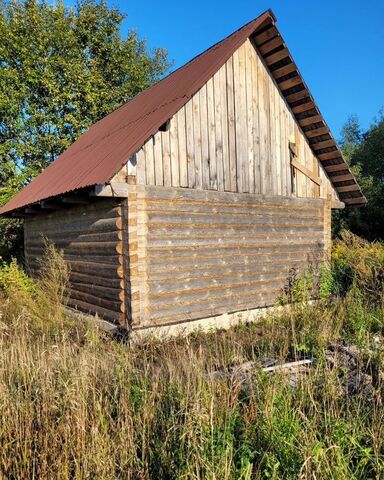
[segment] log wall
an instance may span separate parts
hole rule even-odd
[[[326,198],[328,191],[337,197],[326,175],[284,98],[252,42],[248,39],[212,78],[171,118],[167,131],[159,131],[149,139],[137,153],[137,183],[141,184],[209,190],[314,198]],[[299,170],[295,170],[295,175],[292,180],[289,143],[296,144],[297,161],[315,177],[321,177],[322,182],[320,186]]]
[[[97,203],[67,208],[49,213],[43,213],[26,219],[24,223],[25,235],[25,250],[26,264],[33,275],[38,273],[39,263],[44,253],[46,240],[54,243],[58,249],[63,251],[65,261],[69,264],[71,285],[68,305],[82,311],[94,313],[100,317],[121,324],[126,324],[126,317],[129,313],[129,279],[126,273],[127,267],[125,263],[127,247],[126,230],[126,203],[108,199]]]
[[[312,262],[316,264],[323,259],[328,226],[324,221],[327,207],[324,199],[302,199],[272,196],[249,195],[175,188],[132,186],[135,191],[135,222],[130,227],[130,238],[134,242],[132,255],[135,260],[134,273],[131,277],[132,289],[136,295],[132,307],[134,328],[172,323],[213,316],[223,313],[273,305],[286,283],[290,268],[299,268]]]

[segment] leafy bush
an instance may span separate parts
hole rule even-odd
[[[34,288],[34,283],[21,267],[19,265],[15,258],[9,264],[3,261],[0,265],[0,292],[9,297],[12,296],[19,296],[23,297],[27,295],[31,294]]]
[[[69,279],[68,268],[61,253],[57,251],[52,244],[46,244],[45,253],[40,262],[39,275],[34,279],[30,278],[14,259],[8,264],[4,262],[0,265],[0,299],[3,305],[3,317],[7,319],[13,327],[18,323],[21,315],[24,319],[24,326],[31,328],[39,333],[43,331],[53,330],[62,327],[65,318],[63,306]]]
[[[344,230],[341,234],[341,238],[335,241],[332,252],[332,266],[335,292],[344,296],[350,289],[354,288],[362,294],[367,300],[375,302],[383,302],[384,270],[384,244],[380,242],[369,242],[355,235],[348,231]]]

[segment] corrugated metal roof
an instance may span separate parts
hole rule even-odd
[[[235,32],[159,82],[143,92],[95,124],[75,142],[56,160],[0,210],[0,214],[8,213],[39,201],[91,186],[108,182],[124,164],[161,125],[175,114],[219,69],[245,40],[259,31],[275,23],[275,18],[272,12],[268,11]]]

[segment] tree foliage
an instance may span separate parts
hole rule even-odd
[[[336,218],[336,228],[344,227],[349,229],[353,232],[370,240],[384,240],[384,115],[382,111],[367,131],[362,132],[356,117],[350,117],[342,129],[342,139],[341,144],[342,150],[354,173],[368,201],[368,205],[358,209],[345,209]]]
[[[125,39],[121,37],[120,28],[125,16],[116,8],[109,8],[104,1],[82,0],[73,8],[67,8],[61,3],[56,6],[34,0],[0,1],[0,205],[4,203],[60,154],[87,128],[160,78],[169,68],[166,52],[160,48],[149,52],[145,43],[135,31],[130,31]]]

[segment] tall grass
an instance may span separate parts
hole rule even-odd
[[[364,286],[353,279],[342,297],[324,300],[314,305],[298,306],[288,312],[270,317],[260,324],[244,325],[230,330],[159,341],[153,339],[133,347],[117,343],[88,325],[73,322],[65,317],[61,304],[67,281],[67,272],[59,255],[51,251],[49,264],[39,281],[30,281],[15,264],[1,270],[0,281],[0,477],[10,479],[290,479],[380,479],[384,477],[383,344],[384,310],[380,295],[366,301]],[[298,358],[310,352],[318,361],[296,388],[292,388],[289,377],[282,373],[269,376],[258,368],[245,383],[235,376],[219,381],[209,374],[218,368],[271,355],[282,360]],[[366,368],[376,372],[373,392],[345,395],[343,367],[331,369],[325,359],[326,348],[330,343],[342,341],[357,345],[361,350]],[[339,264],[333,287],[336,291],[350,273],[350,265],[341,266],[351,244],[337,245]]]

